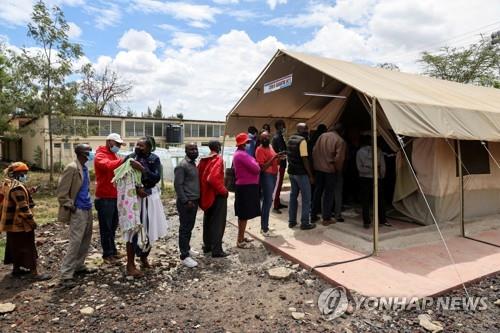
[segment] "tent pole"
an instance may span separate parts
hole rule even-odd
[[[459,164],[458,163],[459,183],[459,191],[460,211],[459,216],[461,227],[461,233],[462,237],[465,237],[464,213],[464,194],[463,173],[461,147],[460,140],[456,140],[457,144],[457,149]]]
[[[377,134],[377,129],[376,108],[377,102],[376,97],[372,97],[372,137],[372,149],[373,183],[373,247],[373,252],[376,256],[378,252],[378,238],[379,234],[378,230],[379,224],[379,209],[378,204],[379,200],[378,193],[378,157]]]

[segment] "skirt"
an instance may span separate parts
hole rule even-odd
[[[239,219],[244,220],[252,219],[261,215],[260,198],[260,189],[258,184],[250,184],[246,185],[235,185],[235,200],[234,204],[235,214]]]
[[[35,235],[33,230],[29,232],[7,232],[5,251],[4,264],[14,264],[14,266],[31,270],[36,268],[38,255],[35,243]]]

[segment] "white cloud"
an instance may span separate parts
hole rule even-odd
[[[204,46],[206,42],[204,37],[202,35],[191,33],[179,32],[175,32],[173,38],[170,43],[175,47],[177,47],[189,49],[195,49],[200,48]]]
[[[26,25],[30,19],[32,11],[33,6],[35,2],[34,0],[1,0],[0,21],[11,25],[15,25],[19,26]],[[81,6],[86,2],[83,0],[50,0],[45,2],[48,8],[52,7],[53,5],[64,6],[62,5],[75,6]]]
[[[193,27],[200,28],[206,28],[215,22],[215,16],[221,13],[220,9],[207,5],[197,5],[181,2],[168,2],[157,0],[135,0],[132,8],[148,13],[161,13],[169,15],[179,20],[189,22],[187,23]]]
[[[117,4],[113,3],[108,3],[107,7],[103,7],[87,6],[86,8],[88,12],[94,16],[94,20],[97,28],[104,29],[108,27],[115,26],[121,21],[122,15],[120,8]]]
[[[271,10],[274,10],[278,4],[286,4],[287,2],[287,0],[267,0],[267,4],[268,4]]]
[[[121,36],[118,46],[123,49],[126,49],[130,51],[136,51],[153,52],[157,48],[158,44],[150,34],[145,31],[138,31],[134,29],[130,29]]]
[[[68,33],[68,37],[71,39],[77,39],[81,36],[82,32],[81,28],[75,23],[73,22],[68,22],[69,29]]]
[[[157,25],[157,27],[163,30],[168,31],[177,31],[178,29],[179,28],[175,26],[170,24],[161,24]]]
[[[213,0],[214,3],[221,4],[238,4],[239,2],[239,0]]]

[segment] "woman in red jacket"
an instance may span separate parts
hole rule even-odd
[[[228,254],[222,250],[222,239],[224,234],[226,223],[228,190],[224,187],[224,178],[223,174],[224,166],[223,158],[220,154],[221,148],[220,142],[216,141],[209,141],[209,147],[211,152],[208,156],[201,159],[198,168],[200,180],[200,208],[204,211],[203,228],[203,240],[204,244],[203,249],[204,253],[212,252],[212,257],[226,257]]]

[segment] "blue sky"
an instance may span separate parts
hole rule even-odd
[[[222,119],[248,87],[278,48],[284,48],[361,63],[374,64],[393,61],[405,71],[420,72],[416,61],[423,50],[436,50],[440,45],[463,46],[479,38],[479,33],[487,34],[500,29],[500,2],[496,0],[418,0],[204,0],[196,1],[136,0],[47,0],[48,5],[56,4],[62,8],[71,27],[70,35],[72,40],[82,44],[85,55],[74,67],[90,61],[99,70],[110,67],[118,72],[121,77],[133,83],[134,88],[123,104],[140,115],[149,106],[154,107],[160,100],[167,115],[182,112],[190,118]],[[33,0],[0,0],[0,36],[9,47],[33,46],[26,36],[26,25],[29,20]]]

